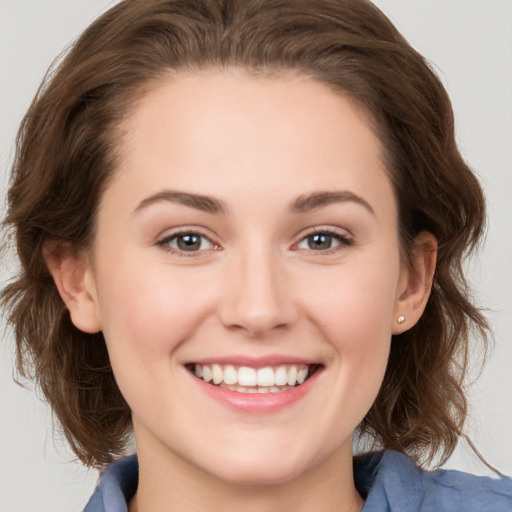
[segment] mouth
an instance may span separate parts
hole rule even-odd
[[[198,378],[208,384],[240,393],[252,394],[261,393],[280,393],[291,390],[300,386],[305,382],[315,373],[320,370],[323,365],[317,364],[283,364],[276,366],[268,366],[257,368],[246,366],[237,366],[229,364],[206,364],[190,363],[185,367]]]

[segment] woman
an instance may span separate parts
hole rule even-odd
[[[510,479],[482,480],[459,473],[422,473],[413,463],[444,462],[459,438],[467,409],[462,388],[469,333],[476,330],[484,341],[488,325],[469,299],[461,267],[462,256],[479,241],[485,214],[481,187],[456,150],[450,102],[435,75],[372,4],[354,0],[317,2],[205,2],[129,1],[116,5],[83,34],[33,103],[21,128],[6,224],[14,229],[23,272],[2,294],[16,329],[21,371],[33,361],[34,374],[76,454],[85,464],[102,468],[123,453],[128,434],[134,430],[138,458],[123,459],[110,466],[85,510],[206,510],[216,503],[226,509],[265,510],[448,510],[478,504],[478,510],[509,510],[512,498]],[[352,432],[389,451],[352,460]]]

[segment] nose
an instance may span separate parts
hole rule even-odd
[[[288,328],[298,319],[298,309],[291,286],[291,281],[278,255],[268,251],[249,251],[234,258],[226,270],[227,274],[225,280],[226,286],[219,307],[219,315],[222,323],[231,330],[235,329],[252,338],[264,338],[279,330],[284,330]]]

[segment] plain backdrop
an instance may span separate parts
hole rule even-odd
[[[471,407],[467,431],[487,460],[506,474],[512,474],[512,159],[512,0],[377,0],[377,4],[391,18],[412,44],[432,62],[451,95],[456,116],[457,135],[464,156],[482,180],[489,203],[488,235],[481,254],[470,266],[470,277],[474,284],[479,302],[488,309],[495,336],[495,349],[478,381],[471,387],[470,400]],[[0,345],[0,512],[67,512],[82,509],[95,485],[97,473],[81,468],[60,438],[53,435],[51,413],[30,387],[23,389],[12,382],[13,350],[12,336],[7,332]],[[50,63],[95,17],[115,2],[102,0],[0,0],[0,198],[0,204],[4,212],[8,171],[16,129]],[[449,462],[448,467],[481,473],[486,471],[463,442]],[[0,279],[4,283],[9,273],[9,259],[3,258]]]

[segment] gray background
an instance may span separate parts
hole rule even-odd
[[[504,472],[512,475],[512,370],[512,26],[512,0],[379,0],[375,1],[418,50],[434,64],[451,95],[456,115],[458,137],[463,153],[482,180],[489,202],[489,226],[487,239],[481,255],[468,266],[479,302],[487,308],[495,334],[496,348],[478,381],[471,387],[470,400],[471,408],[467,431],[486,459]],[[62,512],[82,509],[95,484],[96,472],[84,470],[73,458],[63,441],[53,436],[50,410],[40,402],[31,389],[25,390],[12,383],[12,338],[7,334],[0,345],[0,512]],[[116,2],[101,0],[0,0],[0,197],[5,197],[8,165],[12,158],[12,146],[17,126],[47,68],[57,54],[108,6]],[[448,466],[485,474],[485,468],[476,460],[464,442],[449,462]],[[9,261],[3,258],[0,279],[5,282]]]

